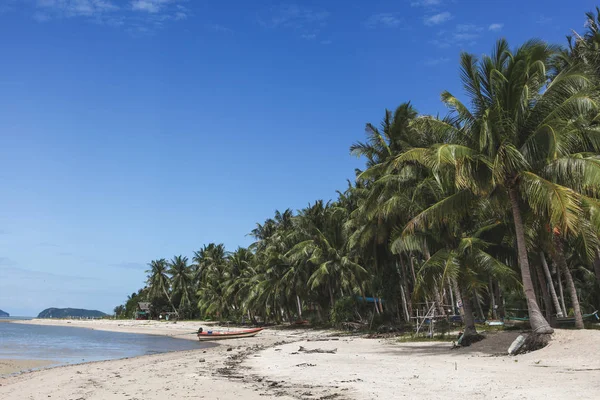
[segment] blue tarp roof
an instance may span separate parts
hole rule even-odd
[[[357,299],[362,300],[369,303],[374,303],[375,301],[379,302],[380,301],[383,303],[386,301],[380,298],[366,297],[357,296]]]

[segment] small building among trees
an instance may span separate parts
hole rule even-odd
[[[151,315],[151,303],[149,302],[138,302],[137,308],[136,310],[135,317],[137,320],[150,319]]]

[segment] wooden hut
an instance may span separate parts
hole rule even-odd
[[[136,311],[136,319],[139,320],[146,319],[150,319],[151,309],[151,303],[149,302],[138,302],[137,308]]]

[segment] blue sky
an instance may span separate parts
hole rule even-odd
[[[206,242],[224,242],[229,249],[249,244],[248,231],[279,209],[299,209],[318,198],[331,199],[362,163],[348,155],[348,146],[363,137],[364,122],[379,122],[385,110],[410,99],[422,113],[444,113],[438,97],[443,88],[460,94],[457,60],[462,49],[479,55],[490,50],[496,38],[504,35],[514,46],[533,36],[561,44],[571,29],[583,31],[584,13],[596,6],[593,1],[462,1],[458,0],[330,1],[278,2],[274,1],[118,0],[0,0],[0,270],[0,307],[14,315],[35,315],[46,307],[83,307],[109,311],[144,283],[146,262],[179,254],[190,256]]]

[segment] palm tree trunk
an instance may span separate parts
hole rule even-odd
[[[490,274],[489,281],[489,286],[488,291],[490,295],[490,301],[491,313],[492,319],[496,320],[498,318],[497,313],[497,309],[495,301],[495,294],[493,281],[491,276]]]
[[[410,321],[410,316],[407,304],[406,296],[404,291],[404,287],[401,283],[400,287],[402,302],[404,312],[404,316],[405,322],[409,323]]]
[[[543,272],[541,267],[534,263],[534,268],[535,268],[544,303],[545,311],[547,320],[549,321],[552,326],[554,326],[554,320],[552,310],[551,297],[548,290],[548,286]]]
[[[408,311],[407,318],[409,323],[412,316],[412,294],[410,291],[408,272],[408,268],[404,262],[402,262],[402,258],[400,259],[403,270],[404,280],[403,280],[405,300]]]
[[[328,287],[330,299],[331,306],[333,310],[333,308],[335,304],[333,292],[331,286],[331,284],[329,284]]]
[[[496,303],[498,307],[498,315],[501,320],[505,317],[504,300],[503,296],[502,295],[501,289],[499,284],[497,284],[495,289],[495,293],[494,295],[496,299]]]
[[[454,295],[451,283],[450,284],[450,280],[448,277],[448,282],[449,288],[448,286],[449,291],[451,306],[451,311],[452,315],[455,315],[456,306],[455,301]]]
[[[575,329],[584,329],[584,324],[581,310],[575,285],[569,268],[565,264],[564,269],[565,278],[570,292],[570,296],[572,301],[572,305],[574,310],[575,324]]]
[[[461,305],[458,307],[459,313],[463,319],[463,323],[465,320],[464,302],[462,296],[461,291],[455,279],[452,279],[452,285],[454,289],[457,299],[461,300]]]
[[[409,323],[411,315],[409,311],[406,292],[408,290],[407,281],[408,277],[407,276],[407,270],[402,258],[401,254],[396,261],[396,266],[400,279],[400,288],[402,305],[404,316],[405,322]],[[399,269],[398,262],[401,264]]]
[[[549,334],[554,332],[542,314],[537,303],[529,266],[524,229],[520,208],[518,194],[516,188],[512,187],[508,190],[510,198],[517,242],[518,257],[521,273],[524,292],[528,307],[530,324],[535,333],[544,334]]]
[[[564,250],[562,242],[558,235],[554,235],[553,242],[555,248],[554,251],[557,264],[564,274],[565,279],[570,293],[571,301],[574,310],[575,326],[576,329],[583,329],[584,325],[580,306],[575,285],[564,255]]]
[[[598,285],[599,287],[600,285],[600,249],[597,249],[595,259],[593,263],[595,274]]]
[[[436,303],[436,307],[438,312],[440,316],[446,316],[446,313],[441,300],[440,291],[437,286],[434,289],[434,298]]]
[[[298,295],[296,295],[297,305],[299,319],[302,319],[302,310],[301,301]]]
[[[168,300],[168,301],[172,308],[174,313],[177,314],[179,314],[178,313],[171,300],[171,298],[166,290],[166,289],[163,285],[163,291]]]
[[[479,295],[474,291],[473,292],[473,297],[478,307],[479,315],[481,319],[481,321],[485,321],[486,319],[486,317],[483,311]]]
[[[560,302],[561,304],[562,312],[565,317],[568,316],[564,298],[564,294],[561,274],[560,268],[557,269],[557,274],[559,290]]]
[[[409,254],[410,265],[413,279],[413,285],[417,284],[416,283],[416,275],[414,266],[414,262],[412,256],[412,254]]]
[[[559,303],[559,301],[554,287],[552,278],[544,253],[540,251],[540,256],[542,264],[542,268],[548,285],[549,290],[555,310],[556,310],[556,314],[559,318],[563,316],[563,312]]]
[[[463,287],[462,294],[463,292],[462,301],[462,307],[464,311],[463,319],[465,326],[464,334],[463,339],[468,337],[477,335],[475,324],[475,320],[473,314],[473,305],[472,298],[465,293],[469,293],[469,290],[465,290]]]

